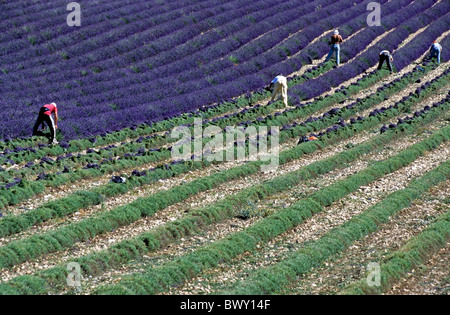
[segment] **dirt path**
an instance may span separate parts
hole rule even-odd
[[[360,213],[381,200],[390,193],[396,190],[404,188],[412,179],[422,175],[447,159],[449,152],[449,146],[445,144],[425,156],[420,158],[412,164],[380,179],[369,185],[364,187],[344,198],[326,209],[326,211],[315,215],[296,228],[285,233],[251,253],[248,253],[237,258],[232,263],[222,264],[210,271],[179,288],[175,288],[167,294],[201,294],[216,293],[225,287],[230,287],[235,282],[245,278],[253,271],[279,262],[291,252],[301,247],[304,242],[315,240],[333,228],[347,221],[354,216]],[[338,274],[328,272],[329,279],[340,279]],[[298,193],[303,194],[302,189]],[[276,200],[280,203],[280,197]]]
[[[48,201],[59,199],[79,190],[88,190],[94,187],[106,184],[110,180],[112,175],[110,174],[97,178],[77,181],[76,183],[70,183],[57,187],[48,187],[45,193],[36,196],[32,200],[28,200],[12,207],[7,208],[6,212],[15,214],[31,210],[36,208],[41,204]],[[410,72],[423,58],[427,54],[425,54],[398,73],[387,78],[373,87],[364,91],[362,91],[350,99],[349,102],[357,98],[361,98],[371,93],[379,87],[386,83],[391,81],[405,73]],[[122,170],[121,173],[125,173],[130,172],[135,169],[141,170],[147,170],[161,163],[152,163],[139,167],[132,167],[129,169]],[[450,66],[450,62],[448,62],[443,64],[436,70],[429,74],[428,77],[437,74]],[[423,28],[417,32],[409,36],[401,45],[405,45],[411,41],[415,35],[423,31]],[[340,85],[348,86],[357,80],[360,77],[356,77]],[[335,87],[329,91],[322,94],[321,97],[334,93]],[[386,34],[383,35],[374,40],[373,45],[387,35]],[[440,40],[450,33],[450,30],[440,36],[437,40]],[[308,69],[303,66],[300,72],[295,72],[289,76],[292,76]],[[329,107],[316,114],[320,114],[333,107]],[[272,114],[283,111],[283,110],[275,110]],[[270,100],[267,99],[259,103],[266,103]],[[412,88],[407,91],[413,91]],[[376,69],[375,65],[372,69]],[[348,105],[347,103],[342,106]],[[366,50],[370,48],[370,45]],[[220,117],[224,115],[219,115]]]
[[[450,279],[448,267],[450,256],[450,242],[449,242],[426,263],[414,269],[388,292],[385,294],[390,295],[450,295]],[[450,187],[450,181],[445,184]],[[448,202],[446,204],[448,207]]]
[[[445,201],[450,192],[450,182],[446,181],[435,187],[421,199],[416,201],[409,207],[404,209],[394,216],[390,222],[381,226],[379,230],[356,242],[345,252],[320,266],[284,291],[282,294],[334,294],[347,285],[364,277],[367,265],[372,262],[382,263],[386,256],[403,246],[409,239],[422,231],[438,216],[448,211],[448,206]],[[412,276],[404,278],[389,294],[395,294],[415,292],[421,294],[432,294],[445,289],[445,284],[432,278],[442,279],[442,275],[448,273],[448,268],[442,269],[442,264],[449,247],[439,252],[429,263],[429,267],[435,265],[439,269],[434,270],[422,268],[413,271]],[[450,153],[447,145],[447,154]]]
[[[385,158],[394,154],[400,150],[419,141],[428,134],[424,133],[421,137],[409,137],[395,141],[387,150],[380,151],[369,155],[343,169],[337,170],[324,175],[320,179],[308,181],[295,188],[296,193],[289,191],[272,197],[258,205],[258,209],[286,207],[295,200],[317,189],[328,185],[347,176],[355,173],[367,167],[368,163]],[[179,243],[161,251],[147,255],[147,262],[157,265],[193,250],[204,244],[220,239],[230,234],[240,230],[256,222],[257,218],[244,221],[237,218],[233,218],[222,223],[212,225],[199,235],[186,239],[182,239]],[[139,270],[139,264],[111,272],[93,280],[95,284],[101,283],[105,281],[111,281],[112,278],[125,274],[129,272]],[[431,125],[430,129],[437,128],[442,122]],[[177,294],[180,292],[171,292]],[[196,208],[200,205],[196,204]]]

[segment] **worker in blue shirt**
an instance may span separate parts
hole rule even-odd
[[[430,48],[430,54],[429,59],[431,59],[435,57],[437,58],[438,64],[440,64],[440,59],[442,50],[442,46],[438,43],[435,40]]]

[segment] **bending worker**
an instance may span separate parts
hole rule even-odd
[[[336,55],[336,62],[339,67],[340,63],[340,45],[343,41],[342,37],[339,35],[339,31],[337,30],[336,29],[331,37],[330,43],[331,46],[330,49],[328,56],[326,58],[325,62],[327,62],[332,56],[335,51]]]
[[[58,144],[58,141],[56,139],[56,132],[58,120],[58,112],[57,107],[55,103],[50,103],[52,104],[47,104],[41,107],[39,113],[38,117],[33,129],[33,136],[37,135],[38,131],[39,125],[42,125],[42,130],[46,129],[45,128],[44,122],[49,126],[50,132],[50,138],[51,136],[50,143],[53,144]],[[53,119],[52,114],[56,115],[54,121]]]
[[[437,58],[438,64],[440,64],[440,59],[442,50],[442,46],[436,41],[434,41],[432,46],[430,48],[430,54],[429,59],[431,59],[435,57]]]
[[[380,52],[379,57],[379,61],[378,70],[381,70],[383,63],[386,61],[388,68],[392,74],[393,71],[392,66],[393,59],[394,60],[392,56],[388,50],[384,50]]]
[[[285,77],[280,74],[272,81],[269,87],[269,89],[273,89],[273,91],[271,101],[275,101],[274,100],[278,92],[281,92],[281,96],[282,96],[285,107],[288,107],[288,102],[287,89],[288,91],[287,81],[286,77]]]
[[[316,136],[312,136],[312,135],[308,137],[306,136],[302,136],[299,140],[297,144],[298,145],[305,142],[315,141],[319,140]]]

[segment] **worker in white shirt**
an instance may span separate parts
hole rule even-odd
[[[286,77],[280,74],[272,81],[268,89],[270,89],[269,90],[273,88],[273,91],[271,101],[275,101],[274,100],[276,96],[280,91],[285,107],[288,107],[288,102],[287,89],[288,91],[287,81]]]

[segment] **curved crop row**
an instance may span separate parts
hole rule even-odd
[[[59,174],[55,179],[55,184],[63,183],[65,178],[72,181],[80,178],[93,177],[102,173],[97,169],[86,169],[77,171],[77,173],[72,172],[68,174]],[[320,108],[325,104],[330,104],[342,97],[346,97],[343,95],[336,94],[326,98],[320,102],[316,102],[316,106],[311,106],[311,104],[304,109],[308,110],[310,113]],[[379,91],[377,97],[382,98],[387,96],[391,88],[393,89],[390,93],[397,91],[403,87],[399,80],[389,89],[384,89],[384,92]],[[288,132],[292,135],[289,137],[297,137],[301,134],[303,134],[309,130],[301,125],[297,125],[294,129]],[[352,109],[347,107],[346,111],[349,113],[346,115],[351,115],[358,108],[367,108],[377,100],[373,99],[372,103],[368,103],[364,100],[359,101],[361,104]],[[282,125],[284,124],[282,116],[276,116],[264,123],[271,125]],[[17,202],[19,195],[11,195],[11,191],[4,191],[4,198],[14,203]],[[27,182],[23,181],[22,186],[29,187],[43,187],[41,182]],[[412,82],[412,80],[416,80],[422,73],[416,71],[414,76],[405,78],[406,82]],[[119,169],[123,168],[127,164],[120,166],[127,161],[125,160],[118,164]],[[160,152],[148,152],[153,156],[158,156]],[[18,189],[12,191],[22,194],[22,191],[19,186]],[[139,160],[139,157],[134,157],[129,160],[133,164],[133,160]],[[299,114],[303,117],[302,111],[303,107],[300,107]],[[143,157],[143,162],[148,161],[148,158]],[[41,192],[43,188],[41,188],[36,190]],[[129,168],[134,166],[128,163]],[[166,156],[162,152],[161,155]],[[285,140],[282,137],[282,142]],[[328,119],[331,123],[332,120]]]
[[[123,51],[119,47],[124,44],[126,36],[131,36],[137,33],[142,33],[141,27],[138,26],[144,22],[136,23],[129,23],[133,18],[128,14],[143,12],[143,16],[138,15],[139,18],[145,22],[147,26],[154,28],[154,34],[148,34],[153,40],[195,23],[211,16],[208,10],[213,10],[219,6],[225,4],[227,1],[221,0],[196,2],[195,4],[189,3],[183,7],[183,3],[168,5],[164,10],[158,9],[154,11],[146,9],[150,5],[145,3],[134,3],[131,8],[121,2],[120,6],[114,8],[103,13],[94,11],[89,7],[84,10],[89,12],[83,20],[91,27],[78,31],[74,31],[70,28],[64,28],[60,33],[54,34],[55,28],[44,29],[45,36],[41,34],[35,34],[34,38],[35,44],[44,44],[41,46],[37,46],[35,49],[27,50],[22,49],[15,53],[9,53],[6,58],[13,58],[15,62],[20,61],[23,65],[19,71],[26,66],[29,67],[29,62],[24,64],[23,63],[27,58],[34,57],[32,62],[40,61],[47,65],[50,62],[60,62],[61,58],[55,59],[60,55],[52,56],[51,53],[63,49],[67,49],[67,53],[76,55],[91,50],[97,49],[102,45],[110,45],[118,40],[118,49],[115,53]],[[76,41],[80,39],[84,40],[81,46],[81,51],[75,52],[74,40]],[[110,42],[105,42],[105,38],[100,36],[106,32],[112,37]],[[111,32],[111,24],[118,28],[120,31]],[[226,4],[230,8],[236,8],[232,5],[239,0],[235,0],[234,2]],[[114,25],[113,18],[120,18],[118,23]],[[58,12],[59,16],[65,16],[65,13]],[[190,14],[191,18],[185,16],[186,12]],[[104,5],[100,7],[102,11],[106,8]],[[68,36],[64,32],[68,32],[73,36]],[[54,16],[51,23],[55,23]],[[87,42],[86,38],[92,39]],[[65,9],[64,6],[58,8]]]
[[[391,287],[393,284],[406,275],[406,273],[425,262],[428,258],[440,248],[444,247],[450,238],[450,212],[448,212],[435,220],[431,225],[410,240],[400,249],[389,255],[381,266],[380,271],[381,278],[380,281],[380,286],[368,286],[367,280],[362,280],[351,284],[338,294],[344,295],[371,294],[381,294]],[[419,187],[423,191],[430,187],[424,178],[424,183],[419,182],[415,182],[416,191],[420,192]],[[436,178],[430,178],[435,175],[439,181],[437,171],[427,174],[428,180],[432,179],[436,181]],[[449,170],[447,170],[447,180],[449,177]]]
[[[421,197],[427,190],[441,182],[450,179],[450,162],[446,161],[432,171],[415,180],[405,189],[394,192],[381,202],[372,207],[368,210],[352,219],[346,223],[334,229],[315,242],[293,254],[287,259],[272,267],[259,270],[243,282],[236,286],[233,291],[227,293],[236,294],[267,294],[276,290],[288,283],[296,280],[298,276],[307,272],[314,266],[351,245],[352,242],[363,237],[376,230],[382,223],[387,222],[397,213],[402,209],[409,206],[412,201]],[[448,226],[448,212],[443,218],[444,226]],[[448,238],[448,232],[440,228],[439,231],[443,236]],[[387,274],[391,275],[393,273],[385,270]],[[385,286],[386,277],[383,280]],[[442,243],[442,238],[438,240]],[[272,281],[276,277],[277,281]]]
[[[99,288],[95,293],[104,294],[153,294],[160,292],[168,287],[194,275],[224,260],[228,260],[256,247],[258,243],[263,242],[297,225],[315,213],[321,211],[327,206],[360,187],[412,162],[425,152],[433,149],[450,138],[450,128],[445,128],[433,136],[405,150],[393,157],[369,167],[363,171],[348,177],[312,194],[308,199],[303,199],[288,208],[281,210],[246,229],[222,240],[206,246],[160,267],[149,266],[145,272],[139,275],[127,276],[117,284]],[[249,286],[253,289],[252,294],[266,294],[273,289],[273,281],[269,280],[261,284]],[[264,272],[261,278],[265,279],[269,273],[273,279],[275,271],[277,279],[281,278],[280,273],[286,276],[286,271],[280,268],[270,272]],[[249,294],[246,285],[244,289],[237,289],[235,294]],[[445,168],[447,175],[449,170],[447,162]],[[278,286],[284,282],[276,281]],[[288,279],[297,279],[294,275]],[[262,291],[255,291],[255,287]]]
[[[259,196],[270,195],[288,188],[306,178],[318,176],[357,158],[391,141],[401,133],[388,132],[378,136],[366,144],[362,144],[327,160],[316,162],[293,173],[255,187],[244,190],[234,197],[230,197],[219,203],[193,212],[178,222],[174,222],[165,227],[158,228],[153,231],[145,233],[131,241],[126,241],[116,245],[104,253],[93,254],[87,257],[77,260],[89,275],[105,268],[110,268],[118,264],[124,263],[139,253],[144,253],[150,250],[154,250],[167,243],[169,239],[178,238],[191,233],[198,229],[203,225],[211,223],[233,213],[232,209],[242,201]],[[304,154],[314,152],[318,148],[316,143],[308,143],[291,150],[281,157],[283,161],[298,158]],[[41,277],[50,283],[65,283],[66,273],[65,266],[54,270],[43,271]],[[27,282],[29,276],[21,277],[16,281]],[[414,122],[411,127],[405,126],[406,130],[412,131],[415,127]],[[336,143],[336,137],[332,137],[326,142]],[[429,117],[428,121],[439,115],[439,111]],[[48,290],[46,282],[39,290]],[[342,135],[348,134],[350,130],[342,130]],[[364,129],[357,128],[355,133]]]
[[[254,24],[248,18],[242,17],[242,11],[250,10],[249,14],[258,12],[257,17],[261,19],[263,25],[266,18],[272,19],[277,12],[271,8],[267,8],[268,4],[267,0],[261,0],[261,4],[255,3],[255,7],[245,6],[243,8],[244,1],[238,0],[241,5],[232,6],[227,14],[221,11],[220,7],[215,9],[220,13],[215,16],[211,14],[208,10],[203,10],[201,15],[192,17],[188,24],[193,24],[194,28],[187,28],[185,24],[183,16],[164,25],[158,25],[163,31],[152,28],[140,33],[138,37],[135,41],[123,40],[122,47],[117,47],[113,50],[107,44],[105,48],[98,44],[92,62],[81,55],[82,58],[75,58],[80,52],[69,50],[67,54],[74,55],[74,58],[67,60],[70,66],[81,67],[89,65],[95,65],[107,72],[102,72],[102,78],[106,73],[109,77],[115,72],[117,77],[117,70],[124,67],[125,64],[132,64],[144,58],[152,57],[152,55],[158,55],[166,50],[173,50],[183,54],[179,57],[184,56],[182,49],[194,49],[195,47],[190,40],[196,40],[196,37],[207,39],[205,45],[196,48],[201,50],[203,46],[208,47],[207,43],[219,41],[224,37],[226,38],[241,29],[252,28]],[[58,79],[75,79],[81,73],[66,70],[61,73],[55,74]],[[291,4],[284,4],[279,8],[281,12],[294,9],[296,4],[303,4],[304,0],[297,0]],[[223,32],[212,31],[217,27],[219,31],[222,26],[224,28]],[[235,20],[240,21],[242,25],[231,23]],[[168,60],[174,61],[174,57],[169,55]],[[142,45],[142,41],[148,42],[152,44]],[[18,73],[14,80],[22,78]],[[36,79],[41,75],[36,72]],[[202,16],[207,20],[202,21]],[[105,38],[99,37],[104,42]],[[113,73],[111,69],[117,69]],[[106,54],[101,53],[106,50]],[[62,61],[57,60],[58,64]],[[95,54],[99,54],[98,58]]]
[[[99,233],[136,221],[143,215],[148,216],[171,204],[181,201],[194,194],[232,179],[241,177],[257,170],[260,163],[256,162],[196,180],[191,183],[174,188],[166,192],[159,192],[147,198],[141,198],[130,204],[79,222],[53,232],[48,233],[12,243],[2,248],[2,266],[14,265],[21,261],[34,257],[69,246],[80,239],[88,239]],[[314,152],[318,147],[314,144],[310,143],[290,150],[280,157],[281,163],[285,163],[299,154]],[[299,177],[298,171],[290,176],[288,181],[285,176],[276,184],[270,185],[271,189],[278,187],[283,187],[287,188],[291,186],[291,181],[297,181],[305,175]],[[332,163],[328,162],[311,173],[316,175],[342,164],[342,160]],[[379,121],[377,117],[371,116],[366,123],[354,125],[354,132],[374,125]],[[220,217],[218,213],[212,214],[216,211],[208,211],[207,217]],[[355,149],[347,153],[348,157],[355,158],[353,151],[359,152]],[[343,135],[350,135],[351,131],[347,129],[343,131]],[[223,210],[231,210],[227,204]]]
[[[127,185],[117,185],[112,182],[96,188],[91,191],[85,191],[77,192],[70,196],[57,201],[48,203],[37,209],[18,216],[6,216],[0,222],[0,236],[4,236],[21,231],[28,228],[32,225],[57,217],[62,217],[75,212],[83,208],[101,203],[106,198],[110,198],[126,192],[133,188],[153,182],[157,179],[169,176],[174,176],[177,172],[164,168],[151,170],[149,173],[145,172],[133,172],[127,179]],[[342,124],[335,127],[326,129],[328,133],[334,132],[341,128],[347,126]],[[426,108],[429,109],[436,107],[446,102],[448,98]],[[359,116],[359,120],[351,120],[351,123],[361,122],[365,119]],[[316,125],[315,129],[323,128],[319,124],[310,122],[309,125]],[[400,121],[399,125],[410,120],[405,118]],[[376,116],[378,112],[373,111],[369,116]],[[321,139],[326,134],[322,132],[318,135]],[[390,129],[397,127],[391,124]],[[187,164],[191,167],[196,167],[189,163]],[[420,112],[416,112],[418,117]]]
[[[115,113],[114,112],[114,114],[115,114]]]

